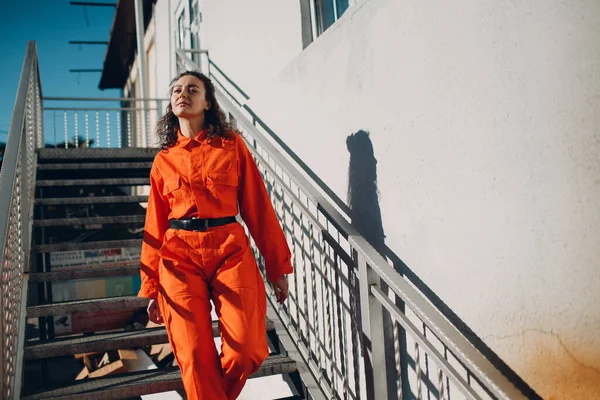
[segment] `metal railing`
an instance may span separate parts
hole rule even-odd
[[[35,43],[29,41],[21,74],[0,176],[0,267],[1,275],[0,320],[1,337],[0,372],[0,398],[5,399],[19,398],[21,383],[22,359],[25,334],[25,312],[30,253],[34,186],[36,162],[35,149],[43,144],[42,129],[42,102],[37,53]]]
[[[177,50],[178,71],[200,68],[185,53],[193,52],[205,58],[203,71],[216,83],[218,102],[241,131],[262,173],[292,251],[295,270],[290,279],[290,297],[287,303],[278,307],[270,290],[271,302],[325,397],[329,399],[523,399],[528,397],[501,373],[468,339],[412,282],[402,275],[351,226],[349,209],[285,144],[244,102],[248,97],[211,61],[207,51]],[[253,248],[262,268],[262,259],[253,242]]]
[[[93,148],[158,147],[158,143],[153,133],[157,120],[164,112],[169,99],[109,98],[79,98],[57,97],[44,97],[45,104],[44,108],[45,126],[51,128],[46,131],[45,142],[46,146],[67,148],[71,147],[78,148],[82,147]]]

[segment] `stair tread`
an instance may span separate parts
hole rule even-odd
[[[92,204],[101,204],[124,203],[132,203],[147,202],[149,196],[91,196],[87,197],[58,198],[35,199],[34,204],[37,205],[61,205]]]
[[[134,296],[124,296],[105,298],[72,301],[32,306],[26,307],[26,314],[28,318],[70,314],[74,312],[87,312],[134,309],[146,307],[148,303],[148,299]]]
[[[152,165],[152,162],[116,162],[112,163],[98,162],[96,163],[42,163],[37,166],[38,170],[74,170],[89,169],[93,170],[106,169],[151,169]]]
[[[83,400],[102,399],[119,399],[147,394],[183,389],[179,368],[168,368],[143,371],[92,379],[65,387],[36,393],[22,398],[23,400],[42,399],[79,399]],[[268,357],[260,368],[251,378],[255,378],[272,375],[289,373],[297,371],[296,362],[284,355],[273,355]]]
[[[130,331],[102,333],[91,335],[79,336],[72,338],[60,338],[44,343],[40,341],[33,341],[26,343],[24,354],[24,359],[27,360],[56,357],[81,353],[100,352],[121,349],[137,348],[149,345],[167,343],[168,341],[168,336],[164,327],[158,327]]]
[[[141,214],[139,215],[106,216],[100,217],[72,218],[37,219],[33,221],[33,227],[53,227],[60,226],[83,225],[105,224],[126,223],[145,223],[145,214]]]
[[[37,180],[35,184],[38,187],[72,186],[95,186],[118,185],[149,185],[150,183],[149,177],[142,177],[140,178],[108,178],[86,179],[47,179]]]
[[[46,342],[36,341],[28,342],[25,347],[24,354],[24,360],[42,359],[82,353],[95,352],[101,352],[120,349],[140,348],[148,345],[157,344],[168,343],[168,336],[165,327],[158,327],[128,331],[111,332],[66,338],[61,338]],[[218,321],[213,321],[212,325],[213,335],[219,337]],[[273,321],[266,320],[266,331],[275,329]]]
[[[70,148],[66,149],[62,148],[43,148],[35,150],[38,154],[38,161],[57,160],[62,160],[67,159],[71,160],[80,159],[86,160],[93,159],[120,159],[129,161],[133,159],[139,160],[140,159],[153,160],[155,156],[160,150],[156,148]]]
[[[142,244],[142,239],[126,239],[122,240],[117,240],[97,241],[77,243],[60,243],[36,245],[32,246],[32,250],[36,252],[55,252],[62,251],[85,250],[98,249],[121,248],[129,248],[140,247]]]
[[[54,270],[50,272],[30,273],[29,276],[29,282],[46,282],[63,281],[79,279],[87,279],[123,276],[134,276],[139,274],[140,268],[139,259],[126,264],[109,266],[103,266],[102,264],[76,268],[62,268]]]

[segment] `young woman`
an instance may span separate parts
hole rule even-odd
[[[288,297],[288,283],[285,275],[292,272],[290,251],[259,171],[242,138],[228,125],[215,97],[215,89],[209,78],[195,71],[187,71],[176,77],[171,84],[171,98],[166,114],[158,121],[157,130],[163,147],[155,158],[150,175],[151,189],[149,194],[141,259],[142,286],[138,296],[149,298],[148,313],[151,321],[165,324],[174,353],[181,370],[184,385],[188,399],[220,400],[237,398],[248,377],[257,370],[268,355],[266,332],[266,298],[264,285],[243,227],[234,218],[239,212],[264,258],[267,277],[274,289],[279,303]],[[222,344],[220,356],[214,344],[210,300],[214,302]]]

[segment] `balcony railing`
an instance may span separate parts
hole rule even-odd
[[[44,97],[45,146],[56,147],[118,148],[125,147],[158,147],[153,134],[155,123],[163,113],[169,99],[109,98],[79,98],[57,97]]]

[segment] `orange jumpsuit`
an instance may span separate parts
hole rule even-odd
[[[238,222],[200,231],[169,229],[169,219],[212,218],[234,216],[240,213],[265,260],[266,276],[272,283],[292,271],[290,251],[259,171],[242,138],[235,134],[229,139],[218,137],[208,138],[203,130],[195,140],[180,135],[175,146],[159,152],[155,158],[150,175],[151,181],[141,258],[141,289],[137,296],[157,299],[181,373],[188,399],[220,400],[237,398],[248,377],[257,370],[268,355],[266,332],[266,301],[265,288],[243,227]],[[212,331],[210,299],[212,299],[219,319],[219,330],[222,341],[221,354],[217,354]]]

